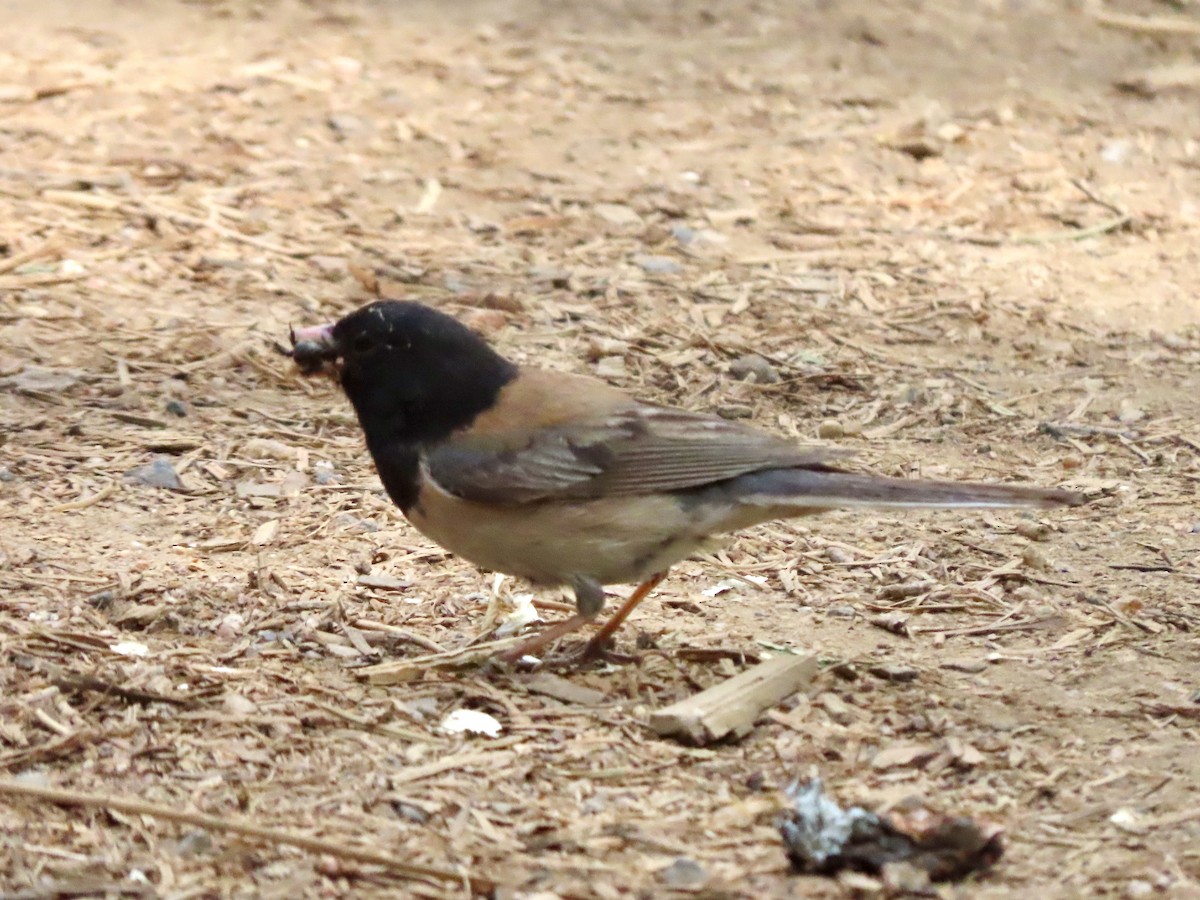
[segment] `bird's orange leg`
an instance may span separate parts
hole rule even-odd
[[[496,655],[499,661],[508,664],[512,664],[566,635],[573,633],[594,619],[603,602],[603,596],[597,584],[594,597],[586,593],[584,606],[589,610],[574,615],[558,623],[544,628],[516,646]],[[593,638],[589,641],[580,655],[580,660],[588,660],[604,655],[606,642],[630,614],[667,575],[665,571],[653,576],[638,586],[633,593]]]
[[[612,617],[607,621],[599,631],[586,645],[581,655],[582,660],[592,659],[602,654],[609,639],[619,628],[636,607],[666,578],[668,572],[664,571],[654,575],[638,586]]]

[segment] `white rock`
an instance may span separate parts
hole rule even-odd
[[[493,738],[499,736],[502,730],[502,725],[496,718],[484,712],[470,709],[459,709],[452,712],[445,717],[439,726],[442,731],[449,734],[482,734]]]

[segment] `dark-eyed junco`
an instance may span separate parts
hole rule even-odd
[[[597,379],[514,365],[456,319],[418,303],[384,300],[369,304],[332,324],[292,332],[293,358],[305,373],[330,368],[353,404],[384,487],[412,524],[427,537],[483,568],[518,576],[540,585],[571,585],[576,596],[577,613],[539,632],[503,657],[512,662],[595,619],[605,603],[605,584],[637,582],[641,585],[587,645],[583,655],[593,656],[674,564],[706,546],[712,537],[769,520],[807,515],[838,508],[1054,507],[1082,502],[1076,493],[1035,487],[899,479],[844,471],[831,464],[838,451],[796,445],[790,440],[712,415],[641,402]]]

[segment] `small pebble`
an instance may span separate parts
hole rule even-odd
[[[818,437],[824,439],[836,439],[845,436],[845,429],[843,425],[835,420],[823,420],[818,427]]]
[[[682,271],[682,267],[674,260],[667,257],[646,255],[634,257],[634,263],[648,273],[657,274],[674,274]]]
[[[266,438],[252,438],[242,445],[242,453],[253,459],[267,458],[282,461],[290,461],[295,458],[296,452],[293,448],[279,440]]]
[[[115,591],[109,589],[97,592],[87,597],[86,602],[90,605],[99,610],[104,611],[110,608],[116,600],[118,595]]]
[[[697,238],[698,234],[696,230],[687,226],[677,225],[671,229],[673,235],[679,243],[685,246],[694,242]]]
[[[751,380],[755,383],[762,384],[775,384],[780,382],[781,378],[777,371],[771,363],[759,354],[746,354],[734,360],[730,365],[730,375],[739,380]]]
[[[175,852],[183,858],[192,857],[208,853],[212,848],[212,838],[207,831],[196,829],[186,833],[175,845]]]
[[[376,522],[370,519],[360,518],[349,512],[345,512],[340,514],[334,518],[333,522],[343,528],[347,533],[374,533],[379,531],[381,526]]]
[[[1045,556],[1036,548],[1031,545],[1025,547],[1022,556],[1023,563],[1029,568],[1040,571],[1046,571],[1050,569],[1051,565]]]
[[[427,823],[430,817],[426,811],[414,805],[400,801],[395,801],[392,805],[394,811],[398,817],[422,825]]]
[[[1120,402],[1117,418],[1122,424],[1133,424],[1140,421],[1145,418],[1146,413],[1131,400],[1125,399]]]
[[[669,887],[679,888],[696,887],[704,883],[708,877],[706,870],[698,863],[688,858],[680,857],[658,873],[661,881]]]
[[[223,706],[225,711],[230,714],[237,717],[244,717],[249,715],[255,711],[256,707],[252,701],[240,694],[232,693],[226,695],[223,699]]]
[[[18,477],[8,469],[4,467],[0,467],[0,482],[13,482]]]
[[[317,485],[328,485],[340,483],[341,477],[336,473],[331,463],[322,461],[315,464],[313,476],[314,480]]]
[[[837,564],[845,564],[851,562],[850,554],[840,547],[828,547],[825,552],[830,562]]]
[[[882,664],[870,667],[868,671],[873,675],[884,680],[899,683],[904,683],[916,680],[919,676],[918,670],[908,666],[892,664]]]
[[[1014,531],[1018,534],[1032,541],[1044,541],[1051,533],[1049,528],[1044,524],[1033,522],[1022,521],[1017,523],[1014,527]]]
[[[39,769],[27,769],[16,774],[13,780],[17,783],[23,785],[36,788],[47,788],[51,786],[50,778],[45,770]]]
[[[731,419],[736,419],[749,418],[753,416],[754,411],[750,406],[742,405],[728,405],[718,409],[717,412],[722,418]]]
[[[852,618],[858,614],[854,606],[842,605],[834,606],[827,609],[827,615],[839,617]]]
[[[239,613],[229,613],[224,616],[217,626],[215,630],[216,635],[226,640],[232,640],[240,637],[245,624],[245,617]]]
[[[183,490],[184,486],[169,459],[164,456],[156,456],[152,462],[127,471],[124,476],[132,482],[158,488],[173,490]]]
[[[187,406],[183,401],[172,399],[165,404],[165,410],[170,414],[180,417],[185,417],[188,413]]]
[[[1121,164],[1127,161],[1133,151],[1133,147],[1130,141],[1124,139],[1111,141],[1103,146],[1100,153],[1100,157],[1104,162],[1112,164]]]
[[[842,661],[830,667],[829,672],[836,677],[844,681],[850,682],[857,681],[860,677],[858,671],[853,664],[847,661]]]

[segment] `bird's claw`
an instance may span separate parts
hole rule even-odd
[[[569,658],[573,661],[582,663],[600,661],[621,665],[631,664],[640,662],[641,656],[622,654],[612,649],[610,643],[591,640],[585,644],[581,651]]]

